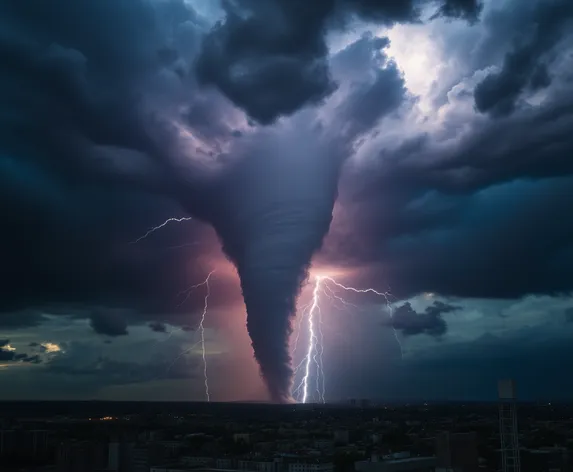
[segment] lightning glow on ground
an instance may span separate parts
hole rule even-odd
[[[161,224],[155,227],[151,228],[143,235],[130,243],[131,244],[135,244],[145,239],[155,232],[156,231],[164,227],[168,224],[172,222],[177,222],[179,223],[192,220],[192,218],[190,217],[183,217],[181,218],[169,218],[166,220]]]
[[[205,334],[204,324],[208,310],[208,305],[210,294],[210,278],[215,272],[213,269],[207,276],[205,280],[198,284],[192,286],[183,292],[186,296],[179,306],[185,303],[189,298],[193,290],[203,286],[205,286],[206,290],[204,300],[204,306],[199,325],[200,341],[190,348],[191,349],[200,343],[202,356],[205,391],[206,400],[210,403],[210,397],[207,362],[206,357]]]
[[[319,403],[325,403],[325,380],[323,364],[323,357],[324,347],[322,329],[322,317],[321,298],[325,297],[332,306],[337,306],[344,309],[357,308],[357,306],[349,302],[336,293],[336,289],[357,294],[373,294],[384,299],[388,312],[392,317],[392,309],[389,292],[381,292],[371,288],[361,289],[341,284],[331,277],[323,275],[313,276],[314,284],[311,302],[302,307],[296,336],[293,348],[293,358],[297,349],[304,319],[307,319],[308,341],[304,357],[294,369],[295,379],[299,371],[303,371],[302,378],[293,390],[292,397],[303,403],[307,403],[311,398],[309,387],[312,373],[315,372],[316,378],[315,386],[316,392],[313,398],[317,398]],[[402,355],[402,346],[396,330],[392,329]]]

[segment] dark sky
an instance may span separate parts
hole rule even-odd
[[[0,366],[1,398],[205,399],[200,325],[208,295],[203,327],[211,400],[282,398],[291,376],[286,347],[289,315],[302,284],[290,350],[294,369],[303,360],[308,341],[307,317],[318,274],[343,285],[389,293],[388,297],[350,292],[327,281],[320,287],[323,384],[312,364],[309,398],[332,400],[354,397],[393,399],[463,399],[492,399],[498,378],[515,377],[522,399],[556,399],[573,397],[573,343],[573,71],[573,3],[569,0],[425,0],[421,1],[319,0],[240,0],[225,9],[216,0],[29,0],[4,0],[0,6],[0,299]],[[138,239],[170,218],[177,218],[144,238]],[[267,382],[262,383],[250,340]],[[300,368],[293,373],[295,389],[302,378]]]

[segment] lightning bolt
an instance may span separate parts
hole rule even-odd
[[[182,353],[176,360],[186,353],[193,349],[196,345],[200,344],[201,348],[203,367],[205,394],[207,402],[210,402],[210,396],[207,361],[206,357],[205,332],[204,324],[208,310],[208,305],[210,294],[210,280],[215,271],[213,269],[207,276],[204,281],[192,286],[179,294],[181,295],[185,295],[185,299],[178,306],[182,305],[187,301],[194,290],[205,285],[206,290],[204,298],[204,306],[199,325],[200,341],[187,350]]]
[[[169,218],[159,225],[151,228],[143,235],[138,238],[129,244],[136,244],[141,241],[145,239],[158,230],[164,227],[168,224],[172,222],[177,222],[179,223],[192,220],[192,217],[184,217],[180,218]]]
[[[207,276],[204,281],[190,287],[178,294],[185,297],[182,302],[178,305],[179,307],[186,303],[194,290],[205,285],[206,289],[204,300],[204,306],[199,325],[200,340],[179,354],[168,367],[167,374],[175,363],[182,357],[193,350],[196,346],[201,345],[205,393],[206,401],[210,403],[210,394],[207,362],[206,355],[205,332],[204,324],[208,310],[208,305],[210,294],[210,281],[211,277],[215,271],[213,270]],[[155,232],[163,228],[168,224],[172,222],[182,223],[194,219],[190,217],[175,218],[173,216],[157,226],[150,228],[146,233],[129,244],[135,244],[145,239]],[[177,249],[198,244],[195,242],[170,247],[167,249]],[[171,338],[175,330],[170,330],[168,337],[165,341]]]
[[[293,349],[293,358],[298,347],[303,322],[306,318],[308,337],[305,355],[294,369],[294,377],[303,369],[302,378],[293,390],[292,394],[294,398],[298,398],[301,403],[307,403],[310,398],[309,385],[312,372],[316,372],[316,397],[318,402],[325,403],[325,393],[326,389],[323,362],[324,342],[323,344],[321,297],[325,297],[334,305],[344,309],[357,308],[357,306],[349,302],[336,293],[336,289],[359,294],[373,294],[384,299],[388,313],[392,317],[392,307],[389,292],[381,292],[371,288],[361,289],[341,284],[333,278],[328,276],[315,276],[311,302],[301,308],[301,313]],[[396,330],[392,325],[393,334],[400,349],[400,353],[403,358],[402,346]]]
[[[371,293],[384,298],[386,305],[386,309],[392,318],[393,311],[390,298],[391,298],[390,292],[380,292],[372,288],[360,289],[343,285],[337,282],[330,277],[325,277],[327,280],[337,287],[343,290],[357,293],[362,294]],[[398,336],[397,330],[392,326],[393,333],[400,350],[401,357],[403,358],[403,350],[402,345]],[[342,301],[341,297],[335,297],[337,298]],[[348,306],[349,305],[347,302],[343,302]]]
[[[302,402],[306,403],[308,396],[308,383],[309,383],[311,359],[314,360],[317,367],[317,371],[320,370],[320,364],[316,356],[316,346],[318,339],[316,335],[315,328],[314,317],[317,312],[320,313],[319,295],[322,278],[317,277],[313,292],[312,302],[309,308],[307,317],[308,319],[309,339],[306,356],[305,371],[302,381]]]

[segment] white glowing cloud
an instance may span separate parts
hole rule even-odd
[[[52,353],[61,352],[61,348],[58,344],[50,342],[46,342],[41,344],[46,353]]]
[[[432,108],[429,96],[433,85],[438,78],[443,67],[443,59],[441,51],[432,39],[429,28],[424,25],[397,25],[388,31],[382,33],[390,39],[390,45],[387,50],[388,56],[396,62],[399,68],[403,73],[408,90],[420,99],[418,105],[423,112],[429,112]]]

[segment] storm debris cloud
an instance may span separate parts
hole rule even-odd
[[[96,333],[113,337],[120,336],[128,335],[127,322],[125,315],[121,310],[105,309],[99,309],[93,311],[90,316],[90,325]]]

